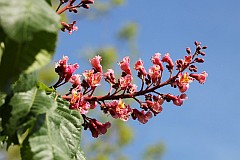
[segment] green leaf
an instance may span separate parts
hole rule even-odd
[[[2,57],[5,46],[4,42],[6,37],[6,35],[2,29],[0,25],[0,36],[1,34],[0,39],[0,64],[1,62],[1,57]]]
[[[8,95],[2,92],[0,92],[0,106],[1,106],[5,103],[5,99],[6,97]]]
[[[34,40],[27,43],[17,43],[11,40],[8,40],[5,44],[5,49],[2,56],[0,67],[0,75],[1,73],[0,86],[2,88],[8,88],[9,85],[21,74],[25,72],[25,73],[29,73],[43,66],[49,62],[50,61],[53,54],[55,48],[56,34],[49,33],[43,32],[35,34],[35,36]],[[48,39],[47,41],[45,40]]]
[[[17,42],[19,42],[30,41],[34,39],[34,34],[37,32],[43,31],[53,33],[55,33],[59,27],[59,18],[60,18],[45,0],[22,0],[18,1],[14,0],[9,0],[5,1],[0,1],[0,19],[1,25],[6,34],[13,40]],[[44,40],[47,41],[47,39]]]
[[[17,79],[20,74],[25,73],[29,73],[38,69],[47,64],[51,59],[53,55],[55,48],[57,36],[57,32],[59,28],[59,17],[46,1],[42,0],[22,0],[20,1],[10,0],[8,1],[0,1],[0,27],[6,35],[6,37],[3,41],[4,45],[4,49],[0,49],[1,56],[0,73],[1,77],[0,82],[0,89],[8,90],[11,83]]]
[[[38,116],[35,126],[32,131],[29,135],[28,138],[23,145],[22,151],[22,155],[23,159],[30,159],[34,160],[45,159],[53,159],[64,160],[68,159],[77,160],[86,160],[82,152],[80,147],[81,131],[83,121],[81,116],[78,111],[68,109],[64,102],[61,102],[56,110],[50,110],[44,114]]]
[[[31,123],[35,122],[30,119],[35,117],[36,116],[44,113],[50,109],[54,108],[54,103],[56,109],[56,105],[53,100],[52,100],[46,95],[44,91],[37,90],[37,88],[34,88],[30,90],[26,92],[22,92],[16,93],[14,95],[11,99],[9,105],[12,107],[11,116],[4,130],[4,133],[8,135],[10,137],[14,137],[16,136],[18,131],[20,130],[23,134],[23,131],[24,133]]]
[[[19,92],[23,92],[28,91],[37,86],[36,74],[35,73],[31,73],[29,74],[24,74],[20,75],[19,79],[11,86],[13,94],[14,93]]]
[[[2,106],[6,109],[4,115],[11,112],[11,116],[4,117],[1,113],[1,117],[7,119],[3,127],[3,131],[0,136],[8,136],[8,145],[12,143],[19,144],[21,145],[21,149],[22,159],[34,159],[38,160],[41,159],[54,159],[63,160],[68,159],[85,160],[84,155],[80,147],[81,133],[83,120],[81,115],[78,111],[68,109],[69,102],[65,101],[59,97],[55,97],[55,94],[50,95],[46,95],[45,91],[39,90],[36,87],[26,92],[19,92],[15,93],[9,101],[8,105]],[[57,99],[58,103],[54,100]],[[8,120],[7,117],[11,117]]]
[[[44,0],[51,6],[52,6],[51,0]]]
[[[54,87],[50,88],[46,85],[43,83],[39,81],[37,84],[37,88],[40,90],[45,90],[47,94],[48,93],[56,92],[57,91],[53,88]]]

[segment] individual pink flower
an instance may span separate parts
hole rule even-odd
[[[66,72],[65,75],[66,73],[65,80],[67,83],[70,79],[72,75],[79,67],[80,66],[76,63],[72,65],[67,65],[65,72]]]
[[[100,72],[94,73],[94,70],[85,70],[83,74],[86,80],[90,87],[91,86],[93,88],[98,86],[100,85],[101,77],[102,79],[102,74]]]
[[[100,63],[102,60],[101,56],[97,55],[99,56],[96,56],[90,60],[91,65],[94,67],[97,72],[101,72],[102,74],[102,67]]]
[[[124,57],[122,61],[119,62],[119,65],[122,70],[127,74],[131,74],[130,65],[130,59],[127,55],[127,57]]]
[[[84,100],[84,98],[81,92],[77,92],[77,90],[73,89],[71,92],[72,96],[70,102],[70,107],[68,108],[72,109],[76,109],[81,113],[79,114],[84,114],[88,113],[88,109],[90,108],[90,103]]]
[[[165,62],[169,64],[167,66],[168,70],[172,70],[174,66],[174,64],[171,58],[169,53],[166,53],[162,59],[162,62]]]
[[[71,34],[72,34],[73,31],[77,31],[78,29],[78,28],[76,25],[75,27],[76,21],[74,21],[70,24],[65,23],[67,22],[61,22],[61,23],[63,27],[62,31],[66,32],[64,31],[67,30],[68,30],[68,33]]]
[[[156,65],[159,65],[160,66],[160,70],[163,71],[164,69],[163,64],[162,66],[161,55],[160,53],[155,53],[151,60],[152,60],[152,63]]]
[[[70,79],[73,73],[74,72],[75,72],[78,67],[79,69],[79,65],[76,63],[72,65],[71,64],[67,64],[68,60],[68,57],[66,56],[62,56],[64,57],[60,60],[58,61],[60,62],[56,63],[55,68],[55,72],[59,74],[58,75],[61,77],[59,78],[61,81],[65,79],[65,82],[68,82]]]
[[[173,103],[178,106],[180,106],[184,103],[182,102],[188,98],[186,94],[182,94],[179,96],[177,96],[177,99],[173,100]]]
[[[149,100],[146,101],[146,102],[149,109],[153,112],[155,116],[162,111],[162,107],[161,104],[156,101],[153,102]]]
[[[89,128],[91,132],[93,137],[96,138],[100,135],[104,134],[106,133],[108,128],[110,128],[111,124],[112,123],[108,122],[104,123],[104,124],[100,122],[95,119],[90,119],[87,127]]]
[[[130,105],[125,105],[127,104],[123,103],[122,99],[119,99],[117,107],[116,106],[115,110],[118,116],[118,118],[124,121],[127,121],[129,118],[132,112],[132,109],[128,106]]]
[[[184,62],[185,66],[189,65],[191,63],[192,59],[192,55],[187,55],[189,56],[184,56]]]
[[[138,71],[139,73],[145,77],[147,73],[143,65],[143,62],[140,58],[135,64],[135,65],[134,69]]]
[[[76,74],[72,75],[69,81],[71,83],[72,83],[73,86],[80,86],[81,84],[81,79],[80,81],[81,75],[79,74]]]
[[[132,94],[136,93],[137,91],[137,85],[135,84],[131,85],[129,87],[129,93]]]
[[[83,72],[83,76],[86,78],[84,79],[91,79],[92,75],[94,74],[94,70],[86,70]]]
[[[206,79],[206,78],[208,75],[205,71],[200,74],[190,74],[189,76],[193,77],[195,79],[201,84],[205,83]]]
[[[113,100],[112,102],[107,103],[105,107],[107,108],[104,108],[105,112],[109,112],[113,118],[118,118],[124,121],[127,121],[132,113],[132,110],[129,105],[127,105],[121,100],[123,99],[119,99],[117,102],[117,100]]]
[[[168,99],[170,101],[171,99],[173,103],[177,106],[181,106],[183,103],[183,101],[187,99],[187,95],[186,94],[182,94],[179,96],[180,95],[176,96],[170,94],[166,94],[168,95],[165,95],[168,102]]]
[[[110,69],[108,69],[106,73],[104,75],[104,79],[108,82],[114,84],[116,83],[116,80],[114,74],[114,70]]]
[[[183,93],[183,92],[187,92],[186,91],[189,87],[189,83],[191,83],[194,79],[193,78],[189,76],[187,72],[183,73],[185,74],[180,73],[178,76],[177,85],[179,89],[179,91]]]
[[[140,113],[140,111],[136,109],[133,109],[132,117],[135,121],[136,118],[140,123],[144,124],[147,123],[150,118],[152,118],[152,113],[149,111],[145,113],[144,114],[144,110],[143,109]]]
[[[67,67],[68,58],[69,60],[68,56],[63,56],[63,58],[58,61],[60,62],[56,63],[55,68],[60,67],[58,66],[62,66],[64,69],[66,65]]]
[[[58,73],[59,76],[64,79],[66,77],[64,77],[66,69],[68,64],[67,65],[68,60],[68,56],[63,56],[63,58],[59,60],[60,61],[56,63],[55,66],[55,72]]]
[[[160,78],[161,74],[161,69],[159,65],[153,65],[149,70],[149,72],[148,73],[153,83],[156,83],[159,78]]]
[[[128,74],[125,76],[120,78],[119,81],[121,88],[121,89],[125,89],[130,86],[131,86],[131,81],[132,83],[133,77],[129,74]]]
[[[92,74],[90,78],[87,79],[88,84],[93,88],[99,86],[100,85],[101,77],[102,79],[102,74],[99,72]]]
[[[163,104],[165,100],[163,98],[161,95],[156,95],[158,96],[153,96],[153,100],[161,105]]]

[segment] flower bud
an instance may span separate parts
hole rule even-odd
[[[207,46],[203,46],[202,49],[207,49]]]
[[[195,41],[194,43],[197,47],[199,45],[198,42],[199,41]]]
[[[201,52],[198,53],[201,54],[203,56],[205,56],[205,53],[201,51]]]
[[[188,46],[186,49],[186,52],[189,54],[191,54],[191,50]]]
[[[94,4],[94,0],[82,0],[81,3],[86,4]]]
[[[197,72],[197,67],[194,65],[190,65],[189,68],[190,71],[193,72]]]
[[[195,60],[194,61],[199,63],[203,63],[204,61],[204,59],[202,58],[195,58]]]
[[[88,4],[82,4],[82,7],[86,9],[89,9],[90,7],[90,5]]]

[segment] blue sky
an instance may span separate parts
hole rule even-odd
[[[164,156],[164,160],[173,160],[177,159],[190,160],[236,160],[240,159],[240,88],[238,82],[240,78],[239,64],[240,56],[240,1],[236,0],[213,0],[209,1],[205,0],[199,1],[188,0],[162,1],[158,0],[146,1],[141,0],[135,1],[128,1],[123,7],[117,8],[111,11],[109,15],[103,17],[96,22],[91,21],[87,19],[79,19],[77,23],[79,30],[70,36],[64,32],[60,34],[55,60],[63,55],[68,55],[73,63],[78,61],[84,65],[86,58],[79,53],[85,48],[96,48],[106,46],[116,42],[113,34],[127,22],[134,22],[138,23],[139,27],[137,39],[138,52],[138,56],[145,60],[145,64],[149,66],[149,58],[156,52],[164,53],[169,52],[174,60],[184,57],[186,47],[190,47],[195,48],[193,43],[196,39],[209,47],[206,51],[205,63],[199,67],[199,72],[206,70],[209,76],[205,84],[201,85],[196,82],[192,84],[187,92],[189,98],[182,107],[177,107],[168,102],[163,105],[163,112],[149,121],[146,125],[140,125],[135,121],[129,123],[134,124],[136,136],[132,145],[126,149],[126,154],[132,155],[131,159],[139,159],[138,157],[146,145],[161,141],[165,143],[166,149]],[[118,43],[120,58],[128,54],[126,45]]]

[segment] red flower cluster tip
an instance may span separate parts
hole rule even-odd
[[[177,106],[181,106],[187,98],[186,91],[190,88],[190,83],[195,80],[202,84],[206,81],[208,74],[204,71],[198,74],[196,64],[200,63],[204,63],[204,59],[197,56],[205,56],[205,53],[201,50],[207,49],[206,45],[202,47],[200,42],[195,42],[196,49],[193,54],[189,48],[186,49],[187,55],[185,55],[183,59],[179,59],[174,63],[168,52],[161,58],[161,53],[155,53],[151,59],[152,66],[147,69],[144,66],[144,62],[140,59],[135,62],[133,69],[137,71],[137,76],[141,81],[140,87],[133,83],[133,72],[130,65],[130,57],[124,57],[118,64],[122,72],[120,77],[116,78],[115,73],[113,69],[109,69],[104,73],[101,63],[102,59],[101,56],[96,56],[89,61],[92,66],[91,70],[85,70],[81,75],[72,73],[80,66],[77,64],[68,64],[68,57],[64,56],[56,65],[55,70],[59,75],[59,79],[53,87],[56,88],[67,82],[71,82],[72,86],[67,94],[61,97],[71,102],[69,108],[77,110],[82,114],[84,120],[83,127],[90,130],[94,138],[101,134],[105,134],[110,126],[109,122],[103,124],[95,119],[86,116],[89,111],[99,106],[103,113],[111,116],[116,119],[120,119],[124,121],[128,121],[131,118],[138,121],[143,124],[147,123],[150,118],[157,115],[162,112],[164,102],[171,102]],[[105,80],[109,84],[110,88],[109,92],[102,96],[98,96],[94,94],[97,87],[101,85],[101,80]],[[174,95],[170,93],[160,93],[158,89],[165,86],[168,86],[179,89],[180,95]],[[167,72],[169,72],[169,77],[164,81],[162,77],[164,70],[164,63],[166,63]],[[131,106],[123,101],[126,99],[132,99],[138,103],[138,109],[135,104]]]

